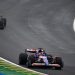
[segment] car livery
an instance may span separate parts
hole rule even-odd
[[[45,51],[45,49],[44,51],[42,47],[39,51],[39,48],[36,49],[25,49],[25,53],[20,53],[19,58],[19,64],[22,65],[26,65],[28,67],[34,67],[32,66],[41,67],[51,67],[53,69],[62,69],[64,65],[61,57],[55,56],[57,57],[53,57],[51,54],[47,54]],[[41,56],[38,55],[39,53],[43,53],[45,55],[39,55]],[[41,50],[41,51],[40,52],[40,50]],[[37,57],[36,56],[37,54]],[[39,59],[40,59],[40,60],[39,61]]]

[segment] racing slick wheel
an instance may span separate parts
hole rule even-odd
[[[3,18],[3,24],[5,28],[6,26],[6,20],[7,19]]]
[[[0,29],[2,29],[3,30],[6,26],[6,18],[3,18],[1,15],[0,17]]]
[[[27,63],[27,59],[28,55],[25,53],[21,53],[19,56],[19,65],[25,65]]]
[[[59,69],[61,70],[63,68],[63,64],[64,65],[61,57],[55,57],[54,60],[53,64],[59,64],[61,66],[59,67],[55,67],[56,70]]]

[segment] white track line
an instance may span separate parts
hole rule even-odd
[[[1,57],[0,58],[0,59],[4,60],[4,61],[9,63],[13,65],[21,68],[26,70],[31,71],[35,73],[39,73],[41,75],[49,75],[47,74],[46,74],[39,72],[26,68],[18,65],[7,60]]]

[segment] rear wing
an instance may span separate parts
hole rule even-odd
[[[25,52],[36,53],[36,49],[25,49]]]

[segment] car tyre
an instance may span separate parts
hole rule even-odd
[[[59,64],[61,66],[59,67],[55,67],[55,69],[57,69],[61,70],[63,67],[63,62],[61,57],[55,57],[54,60],[53,64]]]
[[[25,53],[21,53],[19,56],[19,64],[21,65],[25,65],[27,63],[27,59],[28,55]]]

